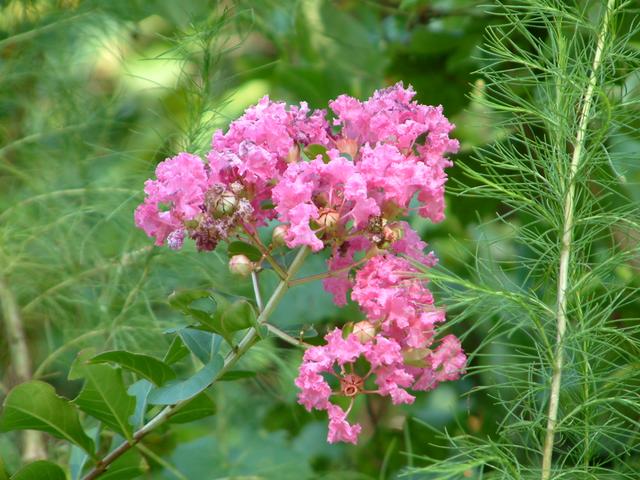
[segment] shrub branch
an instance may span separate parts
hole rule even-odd
[[[132,440],[121,444],[99,461],[89,473],[82,480],[93,480],[104,474],[112,463],[133,447],[150,432],[166,421],[188,403],[191,399],[186,399],[174,405],[167,406],[147,423],[134,433]],[[286,273],[286,277],[280,282],[257,319],[257,324],[264,325],[289,289],[289,281],[293,279],[301,267],[309,252],[308,248],[303,247],[298,252]],[[250,349],[259,334],[258,330],[253,328],[248,331],[237,345],[226,356],[224,364],[211,383],[213,384],[234,366],[237,361]]]

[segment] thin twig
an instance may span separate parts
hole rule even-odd
[[[258,275],[255,271],[252,271],[251,274],[252,281],[256,303],[258,307],[259,312],[262,312],[264,309],[260,291]]]
[[[345,267],[335,270],[324,272],[325,273],[316,274],[289,281],[289,286],[291,287],[327,278],[333,277],[357,267],[368,260],[371,256],[367,255],[359,260]]]
[[[259,249],[262,255],[277,273],[280,279],[284,279],[287,275],[287,274],[277,261],[272,257],[270,253],[268,248],[264,245],[258,236],[253,234],[245,225],[244,229],[246,233],[253,242],[255,246]]]
[[[190,399],[186,399],[174,405],[167,406],[146,424],[134,433],[132,441],[124,442],[98,462],[94,467],[82,480],[92,480],[100,476],[107,471],[110,465],[137,444],[147,434],[165,422],[179,410],[189,403]],[[278,285],[257,320],[257,324],[265,324],[289,288],[289,279],[295,276],[301,267],[309,251],[307,247],[302,247],[298,252],[286,273],[286,277]],[[218,379],[232,368],[235,364],[251,347],[259,334],[256,328],[251,328],[244,336],[237,346],[230,351],[225,358],[223,366],[217,373],[210,385],[215,383]]]
[[[0,274],[0,301],[2,305],[2,313],[6,334],[8,340],[11,362],[17,382],[23,383],[32,379],[32,366],[21,317],[15,297],[6,284],[4,278]],[[23,444],[22,457],[25,462],[47,458],[43,436],[41,432],[29,430],[22,433]]]
[[[270,332],[284,341],[292,345],[303,348],[308,348],[313,346],[309,344],[290,335],[278,328],[273,325],[267,323],[265,325]]]
[[[599,69],[612,11],[615,5],[615,0],[608,0],[601,30],[598,39],[589,81],[583,99],[575,145],[570,166],[568,182],[568,189],[564,206],[564,217],[557,292],[557,336],[550,395],[547,427],[543,451],[541,480],[546,480],[550,478],[555,433],[556,429],[563,364],[563,358],[564,348],[563,343],[567,325],[567,318],[569,271],[569,262],[571,257],[574,222],[575,178],[582,159],[586,133]]]

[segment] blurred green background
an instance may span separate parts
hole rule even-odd
[[[33,375],[54,385],[59,393],[72,399],[80,385],[66,380],[68,368],[79,350],[87,347],[132,349],[161,356],[170,342],[164,331],[187,321],[167,306],[167,296],[178,287],[206,287],[250,295],[250,285],[228,275],[223,251],[200,255],[190,246],[179,252],[155,247],[133,224],[133,210],[142,199],[142,186],[158,162],[182,149],[205,153],[213,130],[224,126],[262,96],[320,107],[343,92],[366,99],[375,89],[400,81],[413,85],[422,104],[442,104],[463,147],[455,159],[469,161],[471,150],[501,139],[509,133],[487,121],[484,110],[473,100],[484,94],[482,79],[473,73],[483,62],[480,46],[486,25],[496,21],[492,8],[467,0],[338,1],[318,0],[274,0],[223,2],[158,0],[102,1],[0,1],[0,281],[4,304],[15,301],[28,338]],[[147,478],[394,479],[408,466],[421,466],[424,456],[443,458],[452,452],[432,446],[441,430],[491,435],[500,414],[483,391],[469,393],[474,385],[495,381],[485,374],[442,385],[436,391],[419,394],[414,406],[392,406],[386,399],[366,398],[355,410],[365,432],[358,446],[327,445],[325,415],[309,414],[295,402],[294,376],[302,353],[274,340],[262,342],[242,362],[242,368],[258,370],[256,378],[219,384],[213,390],[219,413],[206,420],[161,430],[148,436]],[[455,196],[462,175],[455,166],[449,170],[451,190],[447,202],[447,220],[435,226],[415,218],[411,220],[448,269],[464,276],[479,238],[499,239],[485,255],[501,260],[517,256],[510,229],[500,224],[479,226],[504,208],[498,202]],[[337,310],[318,283],[292,291],[277,311],[274,323],[286,329],[324,331],[331,323],[359,318],[356,309]],[[0,399],[15,384],[5,331],[0,336]],[[0,435],[0,455],[11,472],[21,464],[17,434]],[[488,326],[471,331],[464,339],[464,349],[473,353],[483,341]],[[631,185],[640,179],[640,166],[632,162],[618,166]],[[505,345],[488,345],[484,362],[500,362]],[[64,462],[68,453],[49,438],[49,454]],[[618,148],[638,149],[637,138]],[[629,186],[630,194],[640,199],[640,191]],[[320,259],[307,268],[321,270]]]

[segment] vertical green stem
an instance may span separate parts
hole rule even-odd
[[[575,178],[583,158],[584,144],[599,70],[611,16],[616,0],[608,0],[601,29],[598,38],[590,76],[582,102],[577,133],[567,183],[568,187],[564,207],[564,216],[557,291],[557,306],[556,310],[557,328],[556,346],[553,364],[553,370],[549,403],[548,418],[543,452],[541,480],[550,480],[554,441],[557,422],[561,381],[564,358],[564,341],[567,325],[567,315],[569,280],[569,262],[571,257],[574,225],[575,191]]]

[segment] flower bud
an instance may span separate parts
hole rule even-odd
[[[289,227],[290,226],[282,224],[277,226],[273,229],[272,236],[272,246],[277,247],[285,245],[285,240],[288,233]]]
[[[320,209],[319,216],[317,222],[322,228],[329,230],[333,228],[338,222],[340,218],[338,212],[332,209],[328,208]]]
[[[229,191],[223,191],[213,202],[213,216],[216,218],[227,216],[233,213],[237,207],[238,203],[238,199],[236,195]]]
[[[238,254],[231,257],[229,261],[229,269],[232,274],[243,276],[248,276],[255,269],[255,265],[249,258],[242,254]]]
[[[352,334],[356,336],[360,343],[366,343],[370,341],[375,337],[376,333],[376,329],[374,325],[368,321],[364,320],[357,323],[353,326]]]

